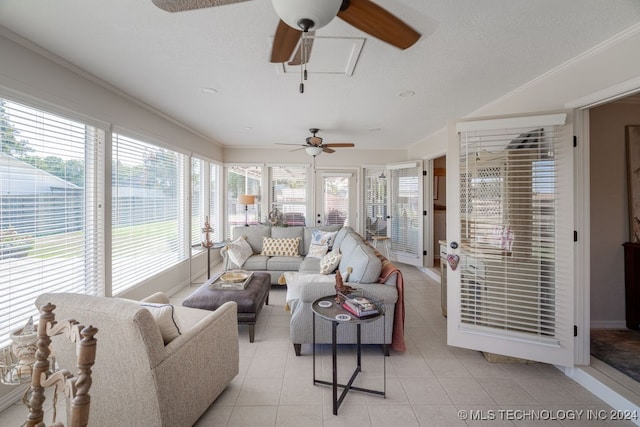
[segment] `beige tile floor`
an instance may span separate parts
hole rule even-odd
[[[367,346],[364,351],[362,372],[356,383],[367,388],[385,388],[384,373],[386,369],[386,398],[355,392],[348,393],[336,417],[331,412],[331,387],[312,385],[311,345],[302,345],[303,356],[296,357],[289,341],[289,314],[283,311],[286,289],[271,288],[270,306],[265,306],[257,322],[255,343],[248,343],[248,327],[240,326],[240,373],[197,423],[198,427],[221,426],[305,426],[346,427],[477,426],[568,426],[597,425],[633,426],[631,422],[596,421],[587,419],[588,411],[610,411],[609,406],[552,366],[544,364],[511,364],[489,363],[477,352],[446,346],[446,320],[440,313],[440,293],[438,283],[413,267],[402,266],[405,284],[407,352],[394,353],[385,361],[379,346]],[[0,426],[21,426],[26,409],[19,403],[0,414]],[[339,373],[343,381],[355,365],[353,346],[341,346],[339,353]],[[328,346],[318,346],[317,376],[330,380],[331,366]],[[184,289],[172,298],[177,304],[197,288],[196,284]],[[464,419],[458,414],[475,415],[478,420]]]

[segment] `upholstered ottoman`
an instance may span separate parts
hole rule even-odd
[[[211,287],[212,284],[219,276],[214,276],[206,282],[191,295],[182,302],[183,306],[201,309],[211,310],[215,310],[226,302],[233,301],[237,303],[237,312],[238,324],[245,324],[249,326],[249,334],[250,342],[254,342],[255,328],[256,319],[262,308],[265,303],[268,305],[269,292],[271,284],[270,274],[263,272],[254,272],[250,281],[247,285],[244,290],[222,289],[216,289]]]

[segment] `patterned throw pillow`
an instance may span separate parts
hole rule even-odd
[[[276,239],[267,237],[263,237],[263,247],[261,255],[266,256],[299,256],[299,250],[298,250],[301,238],[288,238]]]
[[[339,251],[340,250],[336,250],[328,253],[321,258],[320,265],[320,274],[330,274],[334,272],[338,266],[342,258],[342,256]]]
[[[328,251],[328,246],[324,245],[311,245],[309,251],[307,255],[307,257],[316,258],[322,258]]]
[[[246,236],[242,236],[227,245],[226,249],[230,259],[233,263],[239,267],[241,267],[252,254],[253,256],[253,251],[250,245],[247,241]]]
[[[311,232],[312,234],[311,245],[321,245],[319,246],[326,245],[330,251],[333,245],[333,242],[338,231],[332,232],[321,231],[316,229]]]

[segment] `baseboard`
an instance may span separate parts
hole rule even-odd
[[[591,321],[590,324],[590,328],[593,329],[627,329],[625,321]]]
[[[558,366],[559,369],[582,386],[616,410],[625,411],[631,411],[631,413],[640,414],[640,406],[625,397],[626,391],[620,387],[617,383],[590,366],[584,366],[571,368],[561,367]],[[640,419],[630,420],[636,425],[640,426]]]
[[[0,413],[6,410],[20,400],[28,386],[27,384],[22,386],[17,386],[12,390],[5,394],[0,397]],[[27,411],[25,407],[25,420],[26,418]]]

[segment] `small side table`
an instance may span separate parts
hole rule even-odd
[[[386,397],[386,356],[383,355],[383,379],[384,385],[382,391],[356,387],[352,385],[361,369],[361,324],[374,321],[382,316],[386,323],[385,309],[383,304],[378,305],[379,314],[363,318],[359,318],[350,313],[339,304],[335,303],[335,295],[330,295],[317,299],[312,303],[313,319],[313,385],[319,384],[332,386],[333,392],[333,414],[337,415],[338,409],[345,397],[347,393],[351,390],[373,394]],[[337,327],[342,324],[355,324],[357,328],[357,365],[347,384],[339,384],[337,377]],[[316,316],[331,322],[332,326],[332,381],[330,382],[321,380],[316,378]],[[339,320],[343,315],[349,315],[349,320]],[[338,398],[338,388],[343,388],[342,392]],[[329,302],[330,306],[322,307]],[[386,326],[384,329],[386,334]]]

